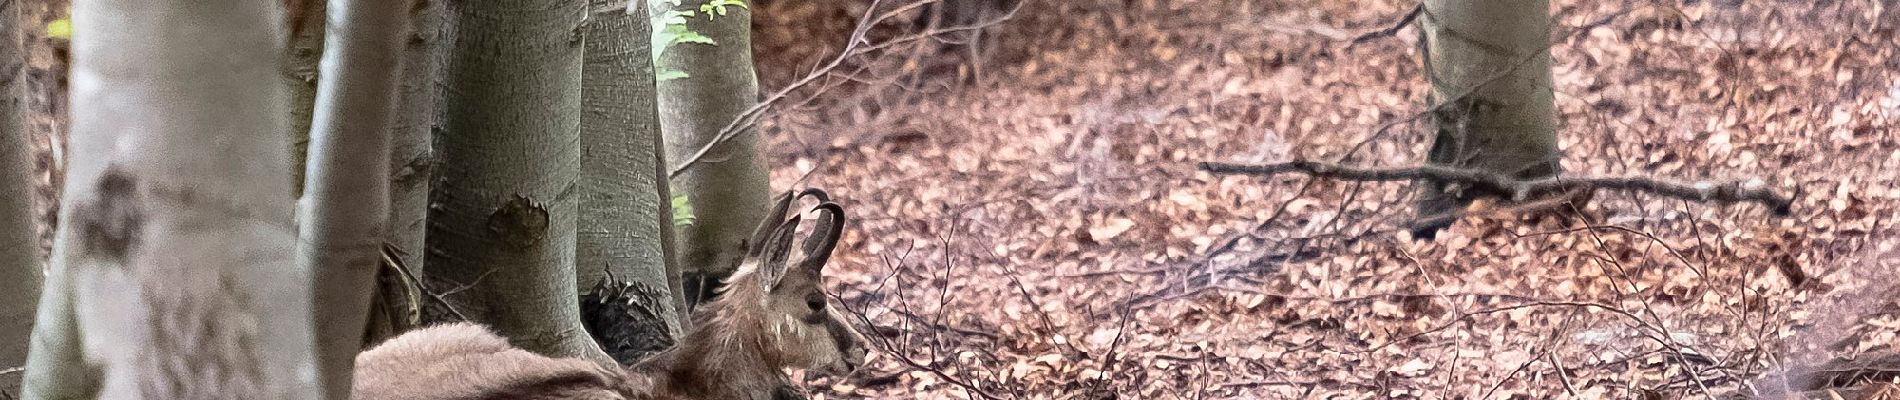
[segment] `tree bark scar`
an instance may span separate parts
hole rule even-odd
[[[73,217],[76,221],[82,243],[81,253],[118,262],[112,264],[122,264],[136,245],[145,219],[145,213],[137,199],[138,191],[136,179],[116,166],[111,166],[97,179],[94,197],[87,202],[77,205]]]
[[[545,207],[526,197],[514,195],[488,216],[487,229],[504,243],[519,249],[524,249],[534,246],[545,238],[549,223],[549,214]]]

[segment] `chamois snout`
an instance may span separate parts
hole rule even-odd
[[[831,334],[835,348],[839,355],[831,365],[814,366],[814,369],[830,375],[839,376],[848,375],[865,364],[868,352],[867,346],[869,342],[857,330],[853,328],[834,310],[829,310],[827,322],[827,327]]]

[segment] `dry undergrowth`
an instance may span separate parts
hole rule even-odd
[[[853,71],[856,80],[788,102],[767,118],[777,186],[809,185],[830,189],[859,213],[833,280],[897,350],[851,380],[819,382],[824,398],[1698,398],[1731,394],[1767,369],[1892,349],[1900,324],[1891,293],[1896,282],[1890,219],[1897,210],[1894,121],[1900,116],[1894,13],[1863,2],[1612,2],[1556,1],[1553,54],[1566,169],[1577,173],[1695,179],[1760,178],[1801,195],[1786,219],[1753,205],[1715,206],[1626,193],[1598,193],[1585,220],[1526,222],[1505,216],[1468,218],[1433,242],[1413,241],[1400,229],[1409,217],[1407,185],[1215,177],[1192,170],[1197,161],[1270,162],[1297,157],[1375,166],[1412,166],[1427,145],[1415,115],[1425,107],[1411,30],[1353,46],[1351,37],[1390,26],[1412,2],[1033,1],[992,33],[987,66],[974,85],[957,86],[960,51],[889,51]],[[836,50],[861,6],[775,1],[760,4],[760,68],[768,89],[781,87]]]

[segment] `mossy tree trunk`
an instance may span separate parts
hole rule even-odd
[[[1552,177],[1560,172],[1554,117],[1551,63],[1549,48],[1549,8],[1547,0],[1427,0],[1420,19],[1422,55],[1431,86],[1430,103],[1438,106],[1431,113],[1436,132],[1428,156],[1428,163],[1474,168],[1520,178]],[[1488,195],[1434,181],[1420,181],[1424,187],[1417,205],[1418,216],[1425,217],[1457,211],[1477,196]],[[1421,227],[1417,233],[1427,238],[1442,226]]]
[[[756,130],[747,126],[716,145],[707,153],[699,156],[700,149],[717,140],[722,129],[758,102],[758,85],[753,66],[750,39],[751,8],[728,5],[726,14],[708,18],[702,13],[688,19],[688,28],[715,41],[713,45],[681,43],[661,50],[658,66],[686,73],[687,77],[662,81],[658,85],[661,126],[666,143],[666,157],[674,163],[692,163],[691,167],[672,180],[674,190],[687,195],[696,222],[681,229],[679,246],[688,302],[694,304],[711,297],[719,280],[731,273],[743,256],[742,243],[765,214],[770,194],[768,175],[759,159],[760,143]],[[703,2],[693,1],[647,0],[657,14],[676,9],[696,11]]]
[[[315,105],[299,221],[298,264],[314,273],[319,370],[326,399],[349,399],[354,357],[361,347],[367,310],[375,293],[377,273],[382,265],[382,249],[388,227],[390,136],[401,57],[399,52],[408,32],[408,6],[402,2],[382,0],[336,0],[330,5],[318,96]]]
[[[294,228],[286,127],[287,102],[276,61],[283,41],[280,6],[269,2],[226,0],[81,1],[73,4],[72,155],[51,274],[34,335],[23,397],[34,399],[103,398],[238,398],[313,399],[319,394],[314,372],[310,274],[293,263]]]
[[[630,364],[647,354],[666,348],[681,332],[678,272],[672,269],[664,232],[671,231],[671,208],[662,171],[664,167],[655,96],[655,79],[651,58],[647,7],[642,1],[592,0],[587,25],[581,109],[582,185],[577,247],[578,285],[598,288],[583,305],[589,328],[610,355],[623,364]]]
[[[426,257],[432,286],[448,294],[448,301],[463,315],[490,325],[520,348],[551,356],[584,356],[603,361],[608,360],[580,325],[574,258],[578,203],[580,104],[583,42],[581,32],[586,3],[580,0],[471,0],[446,2],[444,14],[449,32],[442,72],[445,87],[441,103],[443,128],[436,138],[438,181],[433,184]]]
[[[26,363],[28,339],[32,331],[33,316],[41,288],[42,276],[33,203],[35,185],[31,177],[29,133],[23,119],[25,110],[24,71],[26,59],[21,37],[23,27],[20,8],[22,1],[0,2],[0,228],[0,262],[0,370],[22,366]],[[0,392],[17,393],[21,374],[0,374]]]

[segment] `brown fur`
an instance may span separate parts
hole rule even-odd
[[[838,239],[844,222],[841,206],[828,202],[823,192],[806,192],[823,202],[815,208],[822,217],[812,237],[802,248],[803,256],[791,264],[792,240],[800,218],[785,219],[785,209],[793,197],[787,193],[755,235],[744,264],[728,281],[722,297],[704,306],[694,319],[696,323],[679,344],[620,371],[612,371],[582,359],[554,359],[509,346],[506,340],[480,326],[466,322],[415,330],[358,355],[353,392],[357,399],[420,399],[424,400],[509,399],[766,400],[784,397],[792,386],[783,369],[798,368],[833,374],[847,374],[865,362],[865,340],[836,312],[822,286],[822,269]]]
[[[361,400],[538,399],[625,399],[620,393],[625,380],[618,371],[610,371],[590,361],[574,358],[551,358],[513,347],[503,338],[483,327],[472,323],[458,323],[419,329],[390,340],[359,355],[356,360],[356,371],[353,386],[353,398]]]

